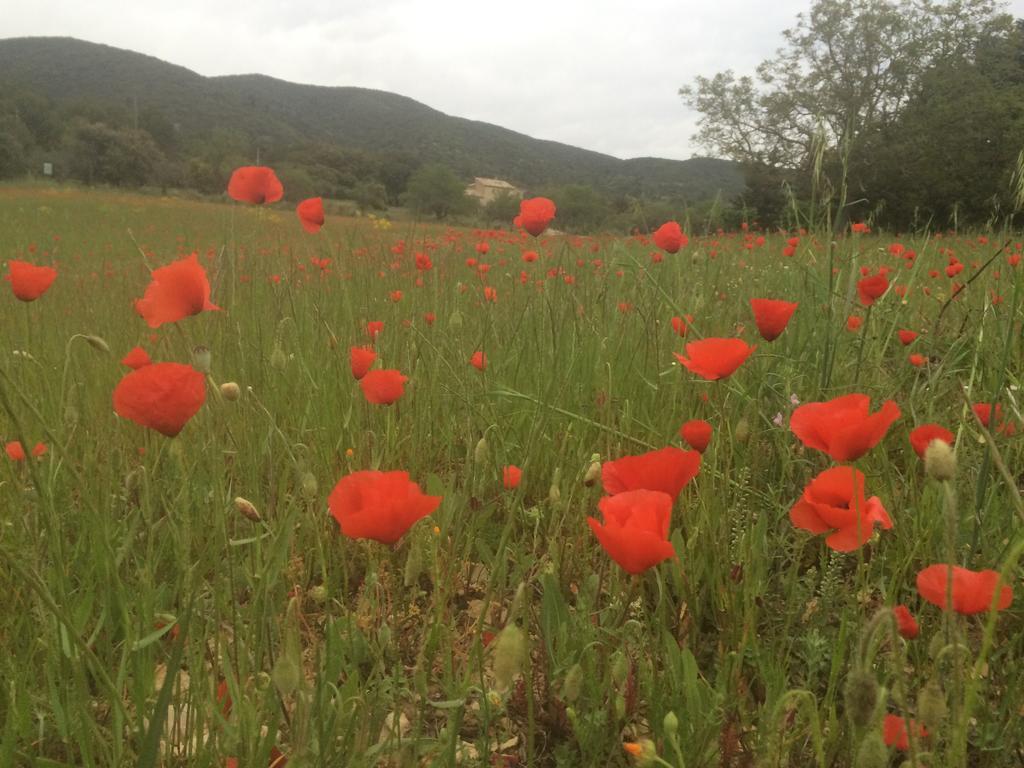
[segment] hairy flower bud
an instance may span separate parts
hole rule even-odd
[[[198,371],[207,375],[211,372],[212,356],[210,350],[204,346],[196,346],[192,351],[192,365]]]
[[[84,335],[83,338],[94,348],[103,352],[109,353],[110,349],[108,343],[101,337],[93,335]]]
[[[527,652],[526,638],[524,632],[514,623],[509,623],[496,638],[493,665],[493,672],[496,688],[500,690],[506,690],[510,687],[514,677],[520,672]]]
[[[945,694],[937,681],[932,679],[919,691],[917,701],[917,710],[918,718],[927,730],[931,732],[938,732],[947,714],[947,707]]]
[[[880,733],[876,730],[867,734],[859,746],[854,764],[855,768],[887,768],[889,755],[887,748]]]
[[[850,672],[844,688],[844,696],[847,716],[854,725],[859,728],[864,728],[869,725],[873,717],[878,697],[878,685],[874,676],[867,670],[857,668]]]
[[[581,665],[577,662],[568,672],[563,683],[563,697],[566,702],[570,704],[575,703],[581,695],[584,678],[584,673]]]
[[[255,506],[249,501],[242,497],[237,497],[233,500],[236,511],[246,518],[253,522],[261,522],[261,517]]]
[[[954,449],[946,442],[936,438],[928,444],[924,454],[924,460],[926,473],[935,480],[942,481],[952,480],[956,476],[957,464]]]
[[[489,447],[485,437],[481,437],[476,444],[474,451],[474,462],[477,464],[482,464],[486,462],[489,456]]]
[[[234,382],[226,382],[220,385],[220,391],[222,396],[225,400],[233,402],[238,400],[240,396],[240,388],[238,384]]]

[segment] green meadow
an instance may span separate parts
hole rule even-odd
[[[648,235],[592,237],[459,228],[330,215],[318,234],[304,232],[292,207],[214,203],[47,186],[0,186],[0,257],[58,269],[50,289],[26,303],[0,282],[0,443],[44,444],[47,452],[18,461],[0,454],[0,766],[283,766],[801,766],[1019,766],[1024,764],[1024,505],[1021,500],[1022,245],[1007,232],[784,232],[759,230],[707,233],[682,221],[689,243],[673,254],[660,252]],[[797,438],[788,423],[796,407],[855,393],[898,404],[900,416],[854,464],[892,520],[852,552],[835,551],[789,518],[810,481],[837,462]],[[714,430],[698,470],[673,503],[668,538],[676,555],[632,576],[605,552],[586,520],[601,517],[601,464],[683,443],[678,429],[690,419],[705,419]],[[131,370],[119,361],[138,345],[155,361],[196,364],[196,347],[209,350],[205,403],[172,439],[115,414],[111,393]],[[326,501],[340,479],[363,470],[401,471],[441,503],[392,545],[342,535]],[[197,252],[218,308],[152,329],[133,308],[155,269]],[[927,566],[946,563],[999,573],[1016,594],[1005,610],[945,611],[920,595],[915,578]],[[757,348],[729,377],[706,381],[675,358],[701,338],[740,338]],[[350,369],[349,348],[373,345],[377,367],[407,375],[404,395],[390,406],[368,403]],[[955,472],[948,481],[930,477],[908,439],[912,429],[938,422],[955,435]],[[748,302],[754,298],[783,299],[800,305],[777,340],[762,339]],[[857,281],[882,267],[890,287],[868,308],[859,300]],[[915,721],[904,749],[885,745],[885,715]],[[892,606],[907,605],[921,629],[913,639],[898,633]],[[1000,406],[987,428],[974,416],[976,403]],[[507,466],[523,470],[517,487],[502,481]],[[487,357],[483,371],[469,363],[477,350]],[[920,334],[904,346],[899,330]]]

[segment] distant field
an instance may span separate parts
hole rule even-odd
[[[291,207],[207,203],[107,192],[0,185],[0,256],[58,270],[51,288],[29,303],[0,283],[0,442],[22,442],[27,458],[0,458],[0,766],[469,766],[883,766],[917,758],[919,765],[1021,766],[1024,762],[1024,587],[1018,562],[1024,551],[1021,460],[1022,236],[998,232],[897,235],[740,232],[691,237],[678,253],[665,253],[649,237],[595,238],[459,229],[330,216],[318,234],[306,233]],[[205,367],[200,345],[210,352],[204,402],[173,439],[116,414],[112,393],[132,370],[118,361],[139,345],[153,360]],[[344,536],[327,506],[338,481],[363,470],[402,471],[439,505],[392,544]],[[135,309],[155,270],[196,253],[216,309],[151,328]],[[629,529],[614,561],[586,519],[610,526],[605,497],[637,500],[632,524],[663,502],[647,494],[677,484],[667,536]],[[948,482],[928,477],[908,436],[925,423],[937,423],[955,435],[956,472]],[[352,346],[375,350],[374,370],[395,369],[409,380],[392,406],[369,403],[349,364]],[[741,339],[757,348],[719,381],[679,364],[709,338]],[[892,399],[901,414],[890,424],[851,411],[832,419],[798,407],[858,392],[870,397],[872,414]],[[950,563],[1004,575],[954,581],[952,612],[917,575],[928,566]],[[799,303],[775,341],[763,339],[749,301],[766,298]],[[823,472],[864,472],[864,499],[811,483]],[[401,490],[359,490],[377,520],[406,505]],[[713,431],[701,458],[691,453],[679,427],[705,419]],[[615,561],[649,557],[657,541],[675,553],[632,576]],[[667,465],[611,461],[676,446]],[[899,635],[891,606],[906,605],[921,629]],[[840,552],[825,540],[843,529],[867,542]],[[911,717],[926,727],[899,751],[897,730]],[[165,408],[154,384],[139,407],[144,420]],[[860,514],[882,504],[892,528]],[[700,468],[687,482],[677,460]],[[1003,608],[1003,585],[1017,592]]]

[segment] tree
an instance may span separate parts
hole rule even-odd
[[[475,202],[465,194],[465,184],[446,166],[435,164],[423,166],[410,176],[405,196],[405,204],[417,214],[429,214],[438,219],[444,219],[451,215],[468,212]]]
[[[26,170],[25,158],[27,129],[17,116],[0,114],[0,179],[17,177]]]
[[[557,202],[557,213],[556,224],[559,229],[572,232],[593,232],[607,228],[610,208],[606,200],[590,186],[581,184],[571,184],[553,190],[547,195]]]
[[[147,132],[139,130],[120,130],[101,123],[94,123],[79,119],[72,124],[65,138],[65,145],[71,175],[88,184],[102,183],[114,185],[139,186],[153,180],[157,165],[163,161],[163,155]]]
[[[776,173],[780,187],[787,171],[807,183],[816,176],[841,192],[858,181],[848,175],[876,139],[896,131],[905,109],[918,92],[925,74],[942,63],[973,57],[980,40],[1008,35],[1012,19],[998,12],[994,0],[957,0],[941,5],[922,0],[815,0],[809,12],[798,16],[796,27],[783,32],[784,47],[757,68],[756,77],[737,77],[732,70],[697,79],[693,85],[679,89],[686,102],[702,114],[696,141],[712,152],[743,162],[763,179]]]
[[[505,191],[498,194],[482,206],[482,218],[489,224],[496,224],[506,227],[511,227],[513,219],[519,214],[521,200],[520,195]]]

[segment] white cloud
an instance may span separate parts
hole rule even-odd
[[[515,3],[451,0],[428,3],[414,0],[257,0],[224,2],[178,0],[174,3],[48,0],[26,3],[0,0],[1,33],[6,36],[67,35],[143,52],[207,75],[259,72],[295,82],[377,88],[406,95],[447,113],[493,123],[537,137],[559,141],[623,157],[646,156],[685,158],[698,151],[690,142],[697,117],[680,99],[676,90],[697,76],[729,68],[748,73],[780,44],[779,33],[809,6],[809,0],[681,2],[670,0],[520,0]],[[1015,0],[1007,6],[1015,15],[1024,16],[1024,0]]]

